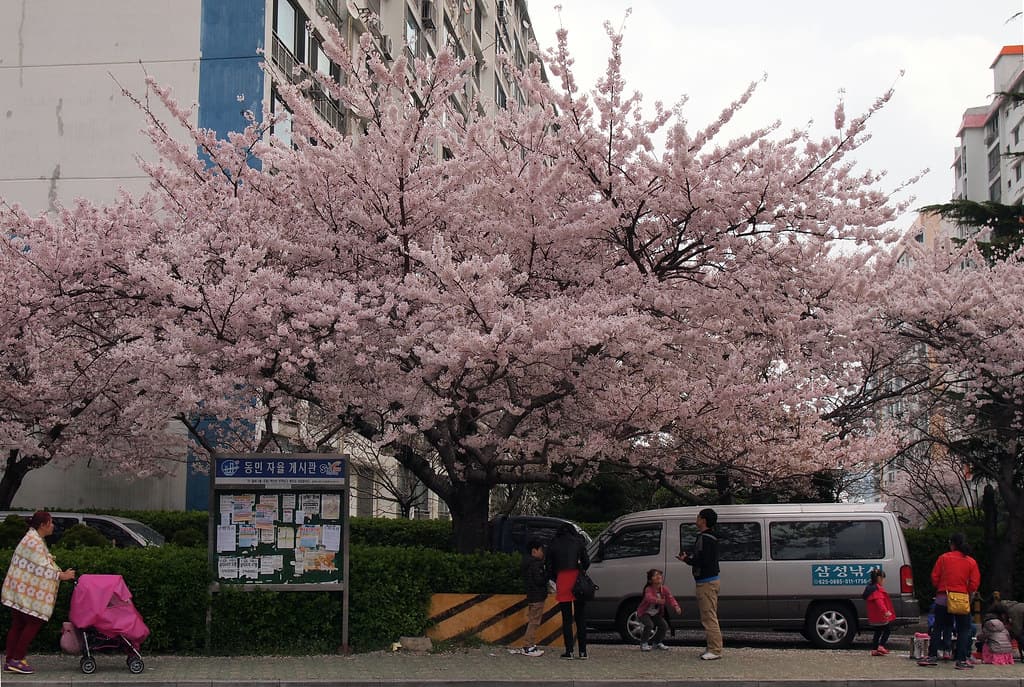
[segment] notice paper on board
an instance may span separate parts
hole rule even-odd
[[[341,533],[342,527],[339,525],[322,525],[322,544],[325,549],[329,551],[339,551],[341,546]]]
[[[236,529],[234,525],[221,525],[217,527],[217,552],[231,552],[236,550],[236,536],[235,538]]]

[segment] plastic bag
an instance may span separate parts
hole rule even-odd
[[[64,622],[62,625],[62,631],[60,641],[60,647],[63,652],[70,655],[78,655],[82,653],[82,647],[80,635],[71,622]]]

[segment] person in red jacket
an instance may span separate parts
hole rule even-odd
[[[888,641],[895,616],[894,608],[890,596],[884,588],[885,574],[881,569],[873,569],[870,574],[870,581],[861,595],[866,601],[868,620],[874,629],[871,656],[884,656],[890,653],[885,645]]]
[[[973,665],[968,661],[971,638],[971,614],[955,615],[947,611],[947,592],[959,592],[973,595],[980,586],[980,574],[978,566],[962,533],[954,533],[949,540],[950,551],[941,555],[936,561],[931,574],[931,580],[936,591],[935,604],[935,621],[933,625],[929,645],[929,655],[917,663],[922,666],[936,666],[940,632],[944,629],[954,629],[957,637],[954,656],[957,670],[972,669]]]

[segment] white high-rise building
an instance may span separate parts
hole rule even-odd
[[[289,80],[299,63],[324,74],[338,72],[321,47],[330,24],[351,44],[368,31],[374,47],[387,60],[434,56],[447,46],[459,58],[474,56],[477,62],[463,96],[452,102],[465,113],[473,101],[484,110],[524,100],[495,58],[502,54],[519,67],[538,60],[526,0],[25,0],[0,2],[0,121],[0,200],[23,205],[33,215],[82,197],[101,204],[112,200],[121,188],[138,193],[149,187],[149,181],[137,161],[156,157],[142,131],[147,122],[123,91],[142,98],[147,76],[172,89],[180,104],[195,105],[196,124],[222,135],[245,128],[247,110],[260,117],[266,105],[275,111],[284,106],[276,93],[276,84]],[[205,507],[207,476],[194,472],[182,441],[180,464],[169,466],[175,476],[141,483],[103,477],[83,461],[67,471],[51,467],[31,471],[14,502],[19,506],[154,508]],[[444,514],[444,506],[410,481],[410,475],[394,470],[383,481],[414,495],[416,516]],[[356,126],[341,104],[325,97],[314,99],[320,115],[341,131],[352,131]],[[353,493],[352,513],[377,516],[394,509],[385,494]],[[283,422],[280,430],[284,441],[297,430]],[[356,489],[369,471],[353,471]],[[274,134],[288,136],[280,124]]]

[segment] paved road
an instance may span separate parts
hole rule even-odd
[[[31,676],[3,674],[3,687],[24,682],[39,687],[67,687],[133,684],[202,687],[254,686],[259,687],[364,687],[457,686],[510,687],[517,685],[592,687],[667,685],[671,687],[793,687],[825,684],[864,687],[887,685],[902,687],[965,687],[981,682],[984,687],[1024,687],[1024,663],[1011,666],[978,666],[972,671],[956,671],[950,662],[933,668],[919,668],[903,648],[886,657],[871,657],[864,648],[845,651],[824,651],[792,647],[786,649],[728,645],[724,658],[710,663],[698,659],[703,649],[697,645],[674,646],[670,650],[641,653],[635,646],[593,645],[589,661],[559,659],[557,650],[535,659],[512,654],[500,647],[485,647],[433,654],[373,653],[350,656],[274,657],[198,657],[146,656],[146,671],[137,677],[128,672],[123,657],[101,655],[97,672],[87,677],[79,671],[77,658],[58,656],[31,657],[39,672]]]

